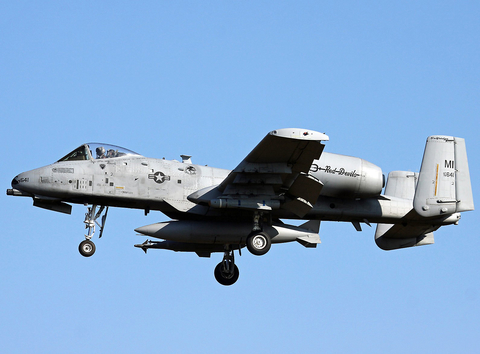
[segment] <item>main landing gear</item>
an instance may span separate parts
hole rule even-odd
[[[228,286],[233,284],[238,280],[239,274],[239,270],[234,261],[234,252],[228,244],[225,247],[223,260],[215,267],[214,274],[216,279],[220,284]],[[250,236],[246,240],[246,246],[251,253],[258,256],[266,254],[269,250],[271,246],[271,239],[267,233],[259,231],[253,231]]]
[[[271,245],[271,241],[270,237],[267,233],[262,231],[262,223],[263,213],[256,211],[253,217],[253,229],[250,235],[247,237],[246,242],[247,249],[253,254],[258,256],[266,254],[270,249]]]
[[[234,254],[233,250],[231,250],[229,246],[226,246],[224,253],[224,257],[222,261],[216,266],[214,271],[214,275],[217,281],[221,284],[227,286],[234,284],[238,279],[239,275],[239,271],[238,267],[234,264]]]
[[[85,215],[85,228],[88,229],[88,233],[85,237],[85,240],[80,243],[79,247],[79,251],[81,255],[85,257],[89,257],[94,254],[96,249],[95,244],[91,240],[95,232],[95,224],[100,228],[99,238],[101,238],[103,233],[105,223],[108,211],[108,207],[102,206],[101,205],[97,213],[96,211],[98,205],[92,205],[92,207],[88,207],[88,211]],[[101,216],[101,224],[96,220]],[[104,215],[101,214],[105,211]]]
[[[216,279],[220,284],[228,286],[234,284],[238,280],[239,274],[239,270],[234,261],[234,252],[228,244],[225,247],[223,260],[215,267],[214,274]],[[263,232],[252,232],[252,234],[247,238],[246,243],[248,249],[252,254],[260,256],[266,254],[269,250],[271,246],[271,240],[268,234]]]
[[[246,242],[247,249],[253,254],[259,256],[266,254],[271,249],[271,239],[269,235],[262,230],[262,220],[263,214],[260,212],[255,212],[253,216],[253,229],[249,236],[247,237]],[[233,284],[238,280],[239,274],[239,270],[234,261],[234,253],[230,246],[226,244],[224,251],[224,256],[222,261],[215,267],[214,274],[216,279],[220,284],[228,286]],[[239,251],[240,253],[240,246]]]
[[[247,237],[246,242],[247,249],[253,254],[258,256],[266,254],[270,250],[271,244],[271,240],[268,234],[264,232],[258,232],[254,231]]]

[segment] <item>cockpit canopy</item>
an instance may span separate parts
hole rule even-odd
[[[128,156],[142,156],[132,151],[118,146],[108,144],[98,143],[88,143],[79,147],[63,157],[56,162],[71,161],[91,160],[102,159],[106,159],[123,157]]]

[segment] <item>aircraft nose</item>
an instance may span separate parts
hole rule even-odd
[[[27,195],[21,190],[20,189],[18,185],[21,183],[19,181],[20,175],[17,175],[17,176],[13,178],[11,183],[12,189],[7,189],[7,195],[18,196],[22,196]]]
[[[30,182],[34,180],[34,173],[31,173],[35,171],[36,170],[31,170],[33,171],[29,171],[23,172],[19,174],[13,178],[11,184],[14,189],[25,190],[23,189],[28,188],[31,183]]]
[[[17,176],[13,178],[11,184],[11,185],[14,189],[19,183],[17,179],[18,176]]]
[[[22,172],[13,178],[11,183],[12,187],[17,188],[25,182],[29,182],[31,177],[29,172]]]

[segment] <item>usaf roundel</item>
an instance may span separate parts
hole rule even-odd
[[[167,180],[170,180],[170,177],[165,175],[163,172],[158,171],[152,174],[149,174],[148,177],[149,179],[153,179],[156,183],[162,183]]]

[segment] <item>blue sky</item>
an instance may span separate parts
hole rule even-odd
[[[192,154],[194,163],[233,169],[271,129],[300,126],[329,134],[326,151],[362,157],[380,166],[385,171],[419,169],[426,137],[438,133],[466,138],[474,197],[478,204],[480,83],[480,5],[476,1],[356,2],[288,1],[116,2],[0,1],[0,111],[2,122],[1,186],[6,190],[15,174],[55,161],[84,142],[99,141],[120,145],[150,157],[178,159],[180,154]],[[146,255],[132,245],[144,241],[132,231],[137,227],[168,219],[156,211],[145,217],[140,210],[110,209],[103,239],[96,239],[97,253],[87,260],[79,255],[77,247],[84,235],[84,206],[75,205],[71,216],[34,208],[30,199],[2,196],[0,202],[4,229],[0,242],[0,342],[4,353],[48,352],[53,353],[115,352],[240,353],[253,352],[474,353],[480,348],[480,301],[478,213],[464,213],[460,225],[445,227],[435,233],[435,245],[388,252],[378,249],[373,240],[374,228],[358,233],[351,224],[324,222],[321,226],[321,246],[308,250],[297,244],[274,245],[264,258],[245,253],[236,259],[241,275],[235,286],[221,287],[212,274],[221,254],[205,259],[189,254],[154,249]]]

